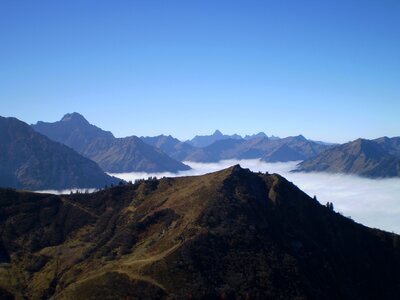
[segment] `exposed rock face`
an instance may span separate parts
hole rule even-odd
[[[400,236],[365,227],[319,204],[281,176],[253,173],[237,165],[221,171],[197,177],[168,178],[144,181],[133,185],[119,186],[92,194],[58,196],[0,190],[0,245],[2,261],[0,265],[0,292],[36,299],[53,297],[57,299],[108,299],[113,298],[184,299],[394,299],[400,294]]]
[[[104,173],[96,163],[80,155],[68,147],[53,141],[35,131],[27,124],[14,118],[8,118],[0,117],[0,186],[34,190],[51,189],[82,188],[94,188],[101,187],[120,181],[115,178],[111,177]]]
[[[64,116],[61,121],[52,123],[40,122],[31,126],[37,131],[47,136],[51,139],[64,144],[74,149],[85,157],[89,158],[98,163],[101,168],[107,172],[118,173],[138,171],[145,172],[174,172],[191,169],[190,167],[170,157],[160,150],[143,142],[140,138],[134,136],[123,138],[115,138],[111,132],[105,131],[91,124],[81,115],[77,113],[72,113]]]

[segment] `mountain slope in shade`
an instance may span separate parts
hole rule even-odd
[[[393,138],[386,137],[382,137],[374,140],[373,141],[379,144],[384,150],[385,151],[391,155],[392,155],[400,159],[400,137],[391,137]]]
[[[186,165],[173,159],[163,152],[145,143],[139,138],[135,136],[130,137],[109,139],[97,139],[93,141],[87,146],[83,152],[84,156],[91,157],[94,161],[98,161],[101,167],[109,172],[115,173],[136,171],[147,172],[176,172],[182,170],[188,170],[191,168]]]
[[[173,158],[180,161],[184,161],[190,154],[196,150],[195,147],[185,142],[181,142],[181,141],[175,138],[170,135],[169,136],[163,135],[151,137],[140,137],[142,141],[148,144],[161,150],[168,155]]]
[[[319,204],[281,176],[253,173],[237,165],[218,172],[196,177],[185,177],[143,181],[134,185],[118,186],[92,194],[57,196],[0,190],[0,286],[3,292],[29,298],[82,299],[188,299],[396,299],[400,292],[400,236],[365,227]]]
[[[65,144],[80,153],[84,152],[88,144],[94,140],[98,139],[113,140],[114,136],[111,132],[102,130],[96,126],[89,123],[83,116],[75,112],[63,116],[63,118],[59,121],[52,123],[40,121],[31,126],[37,131],[55,141]]]
[[[84,188],[96,188],[120,181],[104,173],[96,163],[80,155],[71,149],[65,146],[51,140],[35,131],[27,124],[14,118],[8,118],[0,117],[0,186],[34,190],[51,189]]]
[[[304,156],[300,153],[294,150],[289,146],[286,144],[284,144],[274,151],[262,157],[261,160],[265,161],[266,162],[281,162],[294,161],[303,160]]]
[[[311,172],[311,171],[354,174],[373,178],[386,177],[396,177],[400,176],[400,158],[396,156],[396,139],[384,142],[384,139],[373,140],[357,139],[358,140],[334,147],[323,152],[314,158],[306,160],[299,164],[296,171],[305,172]]]
[[[97,162],[102,169],[107,172],[117,173],[138,171],[147,172],[174,172],[191,169],[186,165],[173,159],[163,152],[143,142],[142,140],[135,136],[123,138],[115,138],[111,132],[105,131],[91,124],[81,115],[77,113],[72,113],[64,116],[61,121],[52,123],[40,122],[31,126],[37,131],[45,135],[54,140],[64,144],[74,149],[84,156]]]
[[[201,148],[206,147],[212,144],[217,141],[231,139],[242,139],[242,137],[241,136],[236,134],[232,135],[227,135],[223,134],[218,130],[217,130],[211,135],[205,135],[203,136],[197,135],[191,140],[186,142],[189,144],[195,147],[197,147]]]

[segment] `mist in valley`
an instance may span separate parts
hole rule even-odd
[[[174,173],[145,173],[141,172],[110,174],[127,181],[151,177],[166,177],[189,176],[200,175],[220,170],[238,164],[255,172],[261,172],[278,173],[296,185],[305,192],[312,197],[315,195],[320,203],[332,202],[336,211],[358,222],[370,227],[374,227],[392,232],[400,233],[400,179],[393,178],[387,179],[370,179],[357,176],[341,174],[315,173],[295,173],[290,171],[295,169],[298,162],[278,163],[266,163],[256,159],[250,160],[227,160],[214,163],[199,163],[187,161],[183,162],[192,168],[191,170]]]

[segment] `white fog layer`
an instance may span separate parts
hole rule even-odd
[[[192,167],[192,170],[176,173],[140,173],[142,172],[110,174],[128,181],[137,179],[146,178],[150,176],[163,177],[169,177],[199,175],[220,170],[239,163],[244,168],[248,168],[253,171],[257,171],[273,173],[277,173],[283,176],[311,196],[316,195],[320,203],[324,204],[329,201],[333,203],[335,210],[346,216],[349,216],[356,221],[370,227],[374,227],[393,232],[400,233],[400,179],[369,179],[356,176],[339,174],[315,173],[291,173],[290,170],[293,170],[298,162],[278,163],[267,163],[256,160],[228,160],[215,163],[205,163],[183,162]]]

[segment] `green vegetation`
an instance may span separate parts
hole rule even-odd
[[[333,211],[333,205],[327,208],[278,175],[257,173],[236,166],[203,176],[141,180],[131,184],[118,185],[90,194],[83,193],[59,196],[0,189],[0,297],[5,299],[11,295],[19,299],[126,299],[338,299],[393,299],[400,294],[400,244],[398,235],[365,227]]]

